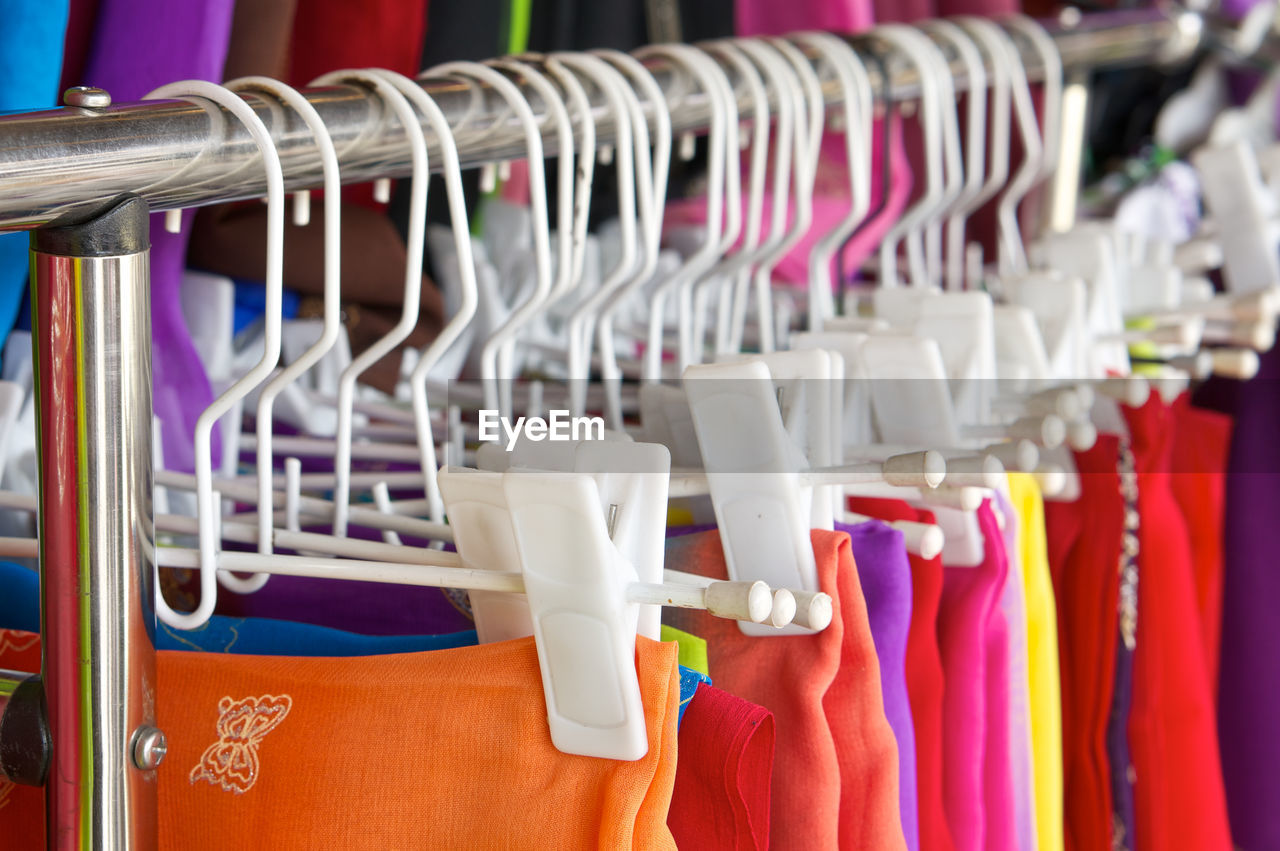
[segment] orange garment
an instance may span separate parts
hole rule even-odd
[[[747,637],[735,623],[692,610],[665,608],[663,622],[707,639],[710,675],[717,687],[773,711],[777,725],[770,824],[770,846],[774,851],[824,849],[891,851],[906,848],[899,807],[897,745],[884,711],[879,669],[867,614],[847,534],[818,530],[811,531],[820,588],[832,596],[834,615],[830,627],[812,635]],[[715,531],[668,539],[666,563],[671,567],[718,579],[728,578],[719,534]]]
[[[268,657],[178,652],[158,653],[157,717],[170,746],[158,773],[161,848],[385,849],[394,848],[528,848],[675,849],[666,818],[675,779],[679,690],[675,644],[637,639],[638,668],[651,748],[642,760],[627,762],[561,754],[552,745],[533,638],[425,653],[345,658]],[[0,846],[7,847],[10,813],[4,812]]]

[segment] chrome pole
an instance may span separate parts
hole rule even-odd
[[[82,215],[65,217],[31,233],[34,340],[40,476],[39,521],[43,657],[42,670],[52,744],[52,765],[46,785],[48,847],[62,849],[153,849],[157,831],[153,567],[151,347],[147,203],[136,196],[121,196]]]
[[[83,105],[34,113],[0,116],[0,229],[31,228],[81,205],[99,203],[125,192],[137,192],[155,211],[261,197],[266,189],[258,148],[241,124],[216,107],[179,100],[102,106]],[[1202,18],[1184,10],[1156,8],[1075,16],[1068,22],[1044,20],[1060,51],[1066,70],[1151,64],[1189,56],[1202,43]],[[410,174],[409,148],[403,130],[374,93],[357,85],[302,90],[323,118],[337,148],[344,183],[358,183]],[[441,78],[423,84],[451,121],[464,167],[523,156],[523,134],[508,105],[488,87]],[[248,101],[268,125],[281,155],[288,190],[319,187],[322,173],[309,130],[296,114],[268,98],[248,95]],[[704,130],[709,120],[708,103],[687,78],[657,60],[647,63],[665,93],[675,131]],[[888,61],[892,101],[917,97],[920,83],[913,65],[891,51]],[[615,138],[603,95],[589,86],[597,121],[597,137],[602,144]],[[1032,79],[1040,77],[1040,61],[1036,52],[1016,38]],[[955,56],[951,64],[959,90],[968,87],[962,62]],[[552,122],[545,122],[544,147],[549,155],[557,151]],[[537,115],[544,115],[541,98],[528,86],[521,87]],[[829,107],[839,103],[839,86],[833,81],[824,90]],[[752,104],[743,86],[739,114],[750,117]],[[870,68],[877,97],[884,91],[874,67]],[[439,166],[438,150],[433,148],[431,161]]]

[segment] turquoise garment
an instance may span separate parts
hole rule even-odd
[[[699,671],[681,665],[679,669],[680,677],[680,703],[678,713],[678,723],[683,720],[685,712],[697,689],[702,684],[711,685],[711,679]]]
[[[57,104],[70,0],[5,0],[0,6],[0,112],[28,111],[52,107]],[[0,352],[9,332],[13,328],[27,283],[29,236],[25,233],[0,233]]]

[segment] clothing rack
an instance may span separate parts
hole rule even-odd
[[[157,846],[156,771],[164,755],[164,736],[154,723],[154,527],[152,507],[150,298],[147,259],[148,212],[261,197],[266,191],[260,153],[241,123],[216,107],[171,100],[110,106],[106,93],[79,93],[73,107],[0,117],[0,229],[32,229],[34,332],[39,443],[43,667],[40,678],[0,671],[0,779],[46,786],[49,846],[60,848],[144,848]],[[1067,74],[1186,59],[1213,42],[1220,25],[1186,9],[1167,8],[1081,15],[1043,22],[1060,52]],[[303,89],[332,133],[345,183],[410,174],[406,135],[374,93],[356,86]],[[422,84],[451,121],[463,167],[523,156],[522,133],[505,101],[483,86],[431,79]],[[267,125],[279,150],[288,191],[319,186],[320,168],[309,132],[300,119],[263,98],[249,95],[247,100]],[[708,104],[663,61],[645,61],[666,94],[676,132],[704,131],[709,120]],[[885,45],[889,80],[880,78],[876,62],[868,65],[877,101],[899,102],[918,96],[917,72]],[[615,138],[601,92],[590,92],[601,144]],[[1034,48],[1015,37],[1032,80],[1044,73]],[[536,90],[522,85],[537,117],[546,114]],[[968,86],[961,61],[951,56],[957,89]],[[835,84],[823,89],[828,108],[839,104]],[[555,132],[544,128],[545,151],[556,153]],[[861,50],[876,40],[870,33],[851,38]],[[738,104],[744,118],[752,113],[745,95]],[[1078,149],[1084,122],[1073,123]]]

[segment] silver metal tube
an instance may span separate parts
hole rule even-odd
[[[137,192],[155,211],[263,196],[265,184],[259,151],[239,122],[213,105],[201,106],[184,101],[157,101],[96,109],[70,108],[0,117],[0,228],[31,228],[81,205],[98,203],[126,192]],[[1045,21],[1059,48],[1067,70],[1146,64],[1188,56],[1201,42],[1200,18],[1190,13],[1151,9],[1080,16],[1069,22]],[[339,154],[345,184],[409,174],[409,156],[403,130],[371,91],[355,86],[303,90],[325,121]],[[424,87],[451,120],[464,166],[523,155],[522,131],[506,103],[486,87],[453,80],[429,80]],[[309,131],[297,115],[265,97],[246,96],[273,132],[290,190],[320,186],[322,174]],[[675,131],[702,130],[710,120],[705,98],[665,63],[655,60],[647,63],[665,92]],[[889,94],[894,101],[917,96],[919,81],[912,64],[891,55]],[[604,97],[592,88],[592,102],[597,109],[597,135],[601,145],[614,140],[612,124],[604,114]],[[1037,79],[1041,67],[1036,52],[1016,39],[1023,50],[1029,74]],[[529,86],[521,87],[538,116],[545,115],[540,98]],[[951,64],[960,90],[968,85],[958,56]],[[549,155],[556,151],[556,135],[548,121],[544,145]],[[839,88],[833,81],[824,90],[828,105],[839,103]],[[752,104],[744,89],[738,110],[749,118]],[[872,70],[877,98],[885,91]],[[873,36],[851,37],[855,44]],[[432,163],[441,162],[433,147]]]
[[[40,487],[39,527],[42,604],[43,671],[53,751],[46,791],[48,847],[62,849],[115,849],[156,847],[156,771],[138,768],[136,752],[155,757],[155,701],[151,436],[151,337],[146,203],[129,196],[104,205],[82,220],[61,220],[32,233],[32,274]]]

